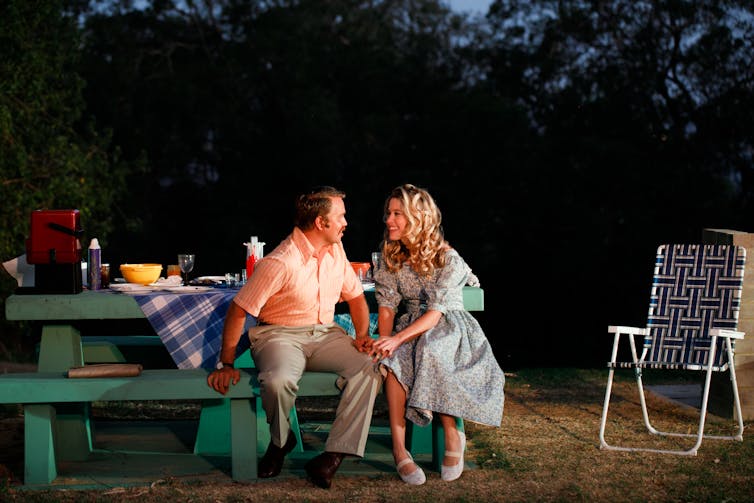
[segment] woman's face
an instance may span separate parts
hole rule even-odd
[[[408,222],[404,212],[403,207],[399,199],[395,198],[391,198],[388,204],[388,208],[385,222],[389,239],[393,241],[398,241],[405,235]]]

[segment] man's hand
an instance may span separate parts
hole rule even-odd
[[[353,344],[359,352],[368,353],[371,351],[372,345],[374,341],[371,337],[367,336],[363,336],[361,337],[357,337],[353,340]]]
[[[215,390],[224,395],[227,393],[231,383],[235,385],[240,381],[240,373],[238,369],[227,367],[211,372],[207,379],[208,385]]]

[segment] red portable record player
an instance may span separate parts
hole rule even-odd
[[[31,221],[30,236],[26,242],[27,263],[35,265],[35,293],[80,293],[82,289],[82,277],[81,272],[82,250],[80,239],[83,234],[78,210],[35,210],[31,212]]]

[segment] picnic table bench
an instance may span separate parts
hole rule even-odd
[[[254,481],[257,477],[258,438],[257,431],[259,386],[256,369],[240,369],[242,379],[225,394],[221,395],[206,385],[209,371],[202,369],[160,369],[142,371],[141,375],[133,377],[112,377],[70,378],[62,372],[11,373],[0,375],[0,403],[24,405],[24,484],[50,484],[57,476],[57,459],[62,458],[71,459],[72,455],[82,459],[93,452],[89,422],[82,423],[87,430],[83,435],[61,435],[60,429],[66,425],[58,422],[59,405],[64,404],[116,401],[224,399],[229,401],[230,417],[229,426],[232,442],[231,455],[232,479],[239,481]],[[304,396],[332,395],[338,392],[333,374],[324,372],[307,372],[301,380],[299,395]]]
[[[181,400],[201,400],[202,405],[194,452],[198,455],[230,455],[233,479],[243,481],[256,480],[257,456],[265,450],[270,440],[269,431],[258,388],[257,374],[248,350],[235,360],[243,378],[227,395],[220,395],[206,384],[209,369],[146,369],[139,377],[70,379],[66,375],[67,369],[84,365],[86,353],[95,360],[120,359],[117,347],[137,342],[154,346],[161,338],[153,334],[133,336],[112,336],[83,337],[73,323],[78,320],[111,320],[145,318],[144,314],[131,296],[87,291],[74,295],[13,295],[6,300],[6,319],[11,320],[37,320],[42,322],[38,372],[0,375],[0,404],[22,404],[24,409],[25,437],[25,484],[49,484],[57,475],[56,460],[86,459],[92,451],[91,403],[97,401]],[[407,428],[407,444],[413,453],[432,453],[432,464],[439,470],[444,448],[444,434],[437,421],[430,426]],[[299,396],[335,396],[341,392],[334,384],[337,377],[334,373],[306,372],[300,384]],[[468,310],[484,310],[483,290],[466,286],[463,297]],[[303,449],[297,417],[294,410],[291,416],[292,429],[298,440],[297,449]]]

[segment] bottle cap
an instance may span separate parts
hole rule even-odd
[[[89,249],[99,249],[100,247],[99,243],[97,238],[92,238],[91,243],[90,241]]]

